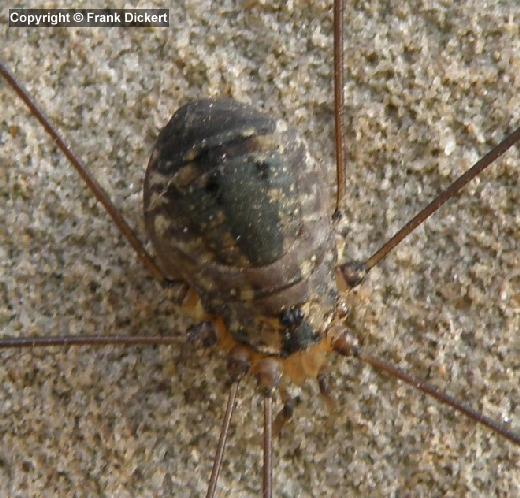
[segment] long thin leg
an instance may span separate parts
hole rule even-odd
[[[271,395],[266,395],[264,398],[264,426],[263,449],[263,498],[272,498],[272,469],[273,467],[272,456],[272,404],[273,400]]]
[[[272,494],[272,450],[273,428],[272,412],[273,396],[276,389],[279,388],[282,372],[279,360],[272,357],[267,357],[258,362],[255,368],[255,373],[257,378],[257,382],[264,399],[264,420],[263,443],[263,498],[271,498]]]
[[[343,109],[343,69],[344,65],[343,58],[343,20],[344,0],[334,0],[334,88],[335,102],[334,106],[335,116],[335,145],[336,157],[337,185],[336,206],[335,210],[337,214],[340,209],[341,202],[345,194],[346,186],[346,172],[345,155],[344,132]]]
[[[128,241],[145,267],[157,279],[166,281],[170,280],[162,271],[148,253],[138,238],[133,230],[120,213],[107,194],[85,165],[66,143],[45,114],[10,70],[0,61],[0,73],[5,79],[39,122],[48,134],[52,138],[98,200],[103,206],[114,222],[121,233]]]
[[[438,389],[424,380],[414,376],[411,374],[380,359],[365,353],[357,346],[351,343],[346,335],[342,335],[334,344],[334,349],[340,354],[344,356],[353,356],[370,365],[378,371],[383,372],[408,384],[444,404],[449,406],[472,420],[485,426],[511,442],[520,446],[520,434],[516,434],[503,425],[462,403],[448,394]]]
[[[228,398],[225,415],[224,417],[220,434],[218,446],[216,451],[211,475],[206,496],[206,498],[213,498],[215,493],[224,453],[231,418],[234,410],[236,397],[239,383],[235,382],[231,385]]]
[[[64,346],[95,346],[118,345],[128,346],[167,345],[176,344],[179,340],[178,336],[138,336],[61,336],[39,337],[27,337],[5,338],[0,338],[0,349],[15,348],[27,348]]]
[[[416,228],[420,225],[431,215],[472,180],[516,143],[520,140],[520,128],[518,128],[504,139],[487,154],[477,162],[434,199],[423,209],[408,222],[390,239],[369,258],[364,264],[364,270],[367,272],[385,258],[390,251],[394,248]]]

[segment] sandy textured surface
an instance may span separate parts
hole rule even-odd
[[[191,352],[181,332],[189,323],[139,264],[131,250],[57,150],[4,85],[0,85],[0,328],[5,335],[95,334],[178,334],[178,346],[137,350],[79,349],[0,353],[0,496],[5,497],[189,497],[203,495],[225,399],[223,358],[215,352]],[[154,139],[173,111],[188,99],[226,94],[284,117],[302,132],[333,174],[330,2],[301,1],[269,7],[270,2],[252,2],[244,13],[237,2],[171,3],[169,29],[5,29],[6,11],[1,11],[1,55],[44,107],[144,240],[140,198],[144,171]],[[348,194],[345,204],[345,257],[364,258],[426,202],[520,122],[520,8],[516,0],[494,2],[413,1],[414,7],[393,7],[375,0],[369,9],[347,0],[345,108],[349,149]],[[354,298],[353,328],[372,352],[427,377],[450,392],[520,432],[520,187],[520,155],[516,148],[382,263]],[[386,496],[520,496],[520,453],[518,448],[411,390],[351,361],[332,363],[332,383],[338,399],[338,414],[329,420],[314,385],[305,386],[295,418],[276,445],[276,497]],[[218,495],[238,498],[260,495],[260,402],[251,380],[242,388]]]

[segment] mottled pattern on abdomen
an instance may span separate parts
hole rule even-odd
[[[162,266],[168,273],[184,279],[196,289],[209,312],[223,315],[231,327],[242,329],[240,333],[261,335],[266,323],[268,328],[278,328],[275,322],[282,308],[311,301],[323,302],[323,316],[334,304],[335,290],[332,276],[335,259],[335,252],[327,208],[325,177],[318,164],[310,157],[302,140],[282,122],[270,118],[248,106],[229,100],[201,100],[188,104],[177,111],[160,135],[152,155],[145,178],[145,223]],[[272,339],[255,337],[247,342],[272,343]]]

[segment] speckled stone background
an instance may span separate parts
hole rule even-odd
[[[179,338],[176,347],[133,349],[83,349],[0,352],[0,497],[190,497],[204,494],[225,400],[225,362],[217,352],[191,352],[181,333],[189,323],[135,259],[134,254],[41,129],[2,82],[0,88],[0,327],[4,335],[96,334],[174,334]],[[148,157],[158,131],[186,99],[227,94],[283,117],[301,131],[333,176],[332,38],[330,2],[297,0],[288,2],[114,2],[119,5],[169,7],[170,29],[7,29],[5,7],[0,14],[1,57],[37,97],[54,122],[85,161],[144,240],[140,192]],[[345,101],[349,167],[344,229],[337,241],[345,241],[344,257],[365,258],[424,204],[520,122],[520,7],[517,1],[471,1],[355,2],[346,0]],[[380,265],[355,295],[352,328],[372,353],[410,369],[520,432],[520,155],[516,148],[447,206]],[[329,418],[313,383],[304,387],[295,417],[276,444],[276,497],[520,496],[520,452],[513,445],[421,395],[352,361],[334,361],[332,383],[338,402],[338,414]],[[219,497],[259,496],[261,403],[251,380],[243,385],[219,487]],[[45,2],[47,7],[82,6],[80,2]],[[83,6],[106,7],[105,2],[91,1]]]

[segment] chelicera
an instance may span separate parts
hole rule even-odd
[[[288,301],[287,307],[278,307],[272,315],[273,320],[279,328],[277,336],[282,339],[283,345],[277,345],[275,350],[268,349],[272,344],[255,344],[256,336],[242,336],[237,329],[232,335],[219,329],[220,321],[216,325],[204,315],[198,315],[211,339],[211,331],[208,331],[208,323],[213,323],[219,341],[229,343],[225,347],[230,353],[230,374],[240,376],[247,369],[252,369],[258,376],[263,388],[262,392],[266,395],[266,434],[269,434],[270,421],[269,406],[271,402],[271,393],[278,381],[278,370],[288,358],[294,358],[298,353],[307,352],[314,343],[328,351],[334,350],[343,354],[353,354],[370,362],[379,368],[384,368],[382,364],[367,356],[356,346],[351,344],[339,331],[337,336],[333,335],[327,336],[327,341],[321,340],[326,335],[314,329],[310,334],[297,334],[309,312],[303,309],[308,302],[296,299],[294,303]],[[366,266],[341,266],[339,278],[352,285],[357,284],[366,271]],[[269,162],[263,159],[254,163],[260,179],[269,179]],[[221,188],[217,182],[210,181],[202,186],[208,193],[218,198]],[[201,312],[197,300],[190,294],[184,297],[196,312]],[[268,472],[266,471],[266,480],[265,491],[268,495],[270,489]],[[188,150],[188,158],[195,161],[198,157],[196,151],[191,156]],[[318,377],[320,364],[309,377]],[[266,451],[266,469],[269,470],[269,451]],[[516,436],[501,432],[513,441],[517,441]],[[125,339],[127,343],[144,339]],[[313,362],[316,357],[313,352],[309,357]],[[237,292],[243,289],[239,288],[229,290]],[[517,139],[516,135],[512,135],[511,141]],[[215,105],[204,102],[204,106]],[[159,272],[163,278],[163,267]],[[290,375],[288,371],[284,371],[286,377]],[[269,437],[265,446],[269,448]],[[249,328],[244,333],[252,333]],[[154,341],[153,337],[145,340]],[[158,270],[151,267],[156,274]],[[109,343],[112,338],[104,340]],[[155,338],[156,344],[161,340]],[[236,391],[235,383],[232,393]],[[18,341],[16,345],[20,345],[22,341]],[[34,339],[31,344],[37,344]],[[167,280],[171,276],[166,274]],[[261,227],[268,229],[267,225]]]

